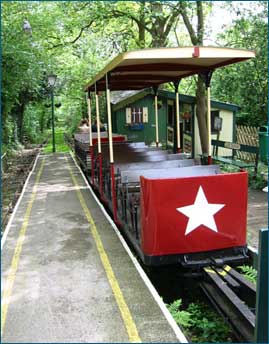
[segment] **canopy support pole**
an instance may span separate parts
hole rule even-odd
[[[102,161],[101,143],[100,128],[100,122],[99,103],[99,99],[97,87],[97,85],[95,82],[95,89],[96,107],[96,112],[97,130],[97,134],[98,152],[99,172],[99,190],[102,201],[103,199],[103,180]]]
[[[156,147],[160,146],[159,145],[159,135],[158,118],[158,87],[153,87],[154,93],[155,110],[155,124],[156,140],[155,138],[156,143]]]
[[[213,73],[213,69],[212,71],[208,71],[203,73],[202,74],[205,84],[207,91],[207,123],[208,143],[208,165],[212,164],[212,156],[211,137],[211,108],[210,89],[210,84]]]
[[[212,164],[211,150],[211,108],[210,91],[210,87],[211,86],[207,87],[207,120],[208,138],[208,163],[209,165]]]
[[[115,182],[114,163],[113,144],[112,129],[111,108],[110,92],[109,83],[109,76],[110,75],[106,74],[106,91],[107,107],[108,127],[108,133],[109,147],[110,167],[111,189],[111,193],[113,212],[113,217],[116,224],[117,222],[117,202],[116,197]]]
[[[91,95],[89,90],[87,95],[86,93],[88,109],[88,116],[89,134],[89,152],[91,164],[91,183],[93,186],[94,182],[94,154],[92,138],[92,127],[91,108]]]
[[[174,142],[174,152],[181,153],[182,149],[181,151],[180,134],[180,121],[179,104],[179,85],[181,80],[177,80],[179,81],[174,81],[174,85],[176,97],[176,142]]]

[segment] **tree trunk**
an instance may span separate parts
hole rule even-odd
[[[139,32],[138,42],[139,48],[143,49],[144,47],[145,49],[145,28],[143,24],[139,24],[138,26]]]
[[[197,104],[196,111],[196,115],[198,122],[199,133],[202,152],[203,153],[207,153],[208,151],[207,129],[207,115],[206,94],[204,82],[201,75],[198,75],[198,78],[196,92],[196,100]]]
[[[159,36],[153,36],[152,42],[151,43],[151,47],[154,48],[165,47],[166,45],[166,39],[160,35],[161,36],[157,35]]]
[[[200,140],[202,152],[203,154],[208,153],[208,137],[207,139],[208,134],[207,129],[207,102],[205,86],[204,81],[201,75],[198,75],[198,79],[197,84],[196,93],[197,109],[196,114],[198,122]],[[203,5],[201,1],[196,1],[197,19],[198,17],[197,30],[197,42],[196,44],[201,46],[203,45],[204,27]]]
[[[196,90],[196,115],[198,123],[199,133],[202,153],[208,153],[207,127],[207,113],[206,94],[204,82],[201,75],[198,75],[198,78]],[[187,6],[185,1],[180,2],[180,3],[180,12],[185,25],[190,37],[191,41],[194,46],[203,46],[204,26],[203,2],[199,1],[196,1],[197,27],[196,32],[192,26],[192,22],[188,14]]]
[[[137,23],[138,27],[138,45],[141,49],[145,48],[146,43],[145,40],[145,1],[141,1],[140,7],[140,11],[139,20]]]
[[[25,105],[24,103],[20,103],[17,109],[17,120],[18,136],[19,142],[23,143],[23,123],[24,115]]]
[[[151,47],[154,48],[162,47],[166,45],[166,38],[164,34],[164,28],[166,20],[165,21],[164,15],[163,6],[161,3],[157,2],[151,2],[150,5],[151,14],[152,18],[152,26],[150,30],[149,30],[152,37]]]
[[[44,130],[46,115],[45,111],[43,111],[42,110],[41,115],[39,119],[39,121],[40,133],[43,134]]]

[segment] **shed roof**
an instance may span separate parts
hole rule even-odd
[[[123,92],[117,91],[111,93],[111,102],[113,105],[113,110],[116,111],[122,108],[139,100],[148,95],[154,95],[152,88],[148,88],[138,91],[127,91]],[[214,100],[211,100],[211,106],[220,109],[232,111],[236,111],[240,110],[240,106],[234,104],[226,103]],[[196,97],[188,95],[180,94],[179,97],[179,101],[183,103],[196,104]],[[158,96],[170,99],[175,100],[175,93],[165,90],[158,90]]]
[[[85,87],[85,91],[93,91],[96,83],[99,91],[105,90],[106,82],[106,75],[110,73],[109,84],[111,90],[140,90],[152,86],[157,86],[163,83],[178,80],[185,77],[205,71],[213,70],[217,68],[249,59],[255,56],[255,52],[247,50],[215,47],[178,47],[174,48],[167,48],[147,49],[132,51],[120,54],[115,58],[88,83]]]

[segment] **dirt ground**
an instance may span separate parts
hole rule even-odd
[[[249,189],[248,198],[248,222],[247,226],[248,230],[248,244],[254,248],[258,249],[259,234],[259,230],[263,228],[268,228],[268,193],[259,190],[255,190]]]
[[[4,230],[12,213],[14,207],[17,202],[26,180],[34,162],[35,158],[39,151],[38,147],[31,149],[24,149],[14,154],[13,156],[9,157],[2,169],[1,187],[2,193],[1,216],[1,232]]]

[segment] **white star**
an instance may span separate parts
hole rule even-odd
[[[176,210],[182,213],[189,218],[189,219],[185,233],[186,236],[201,225],[203,225],[207,227],[213,231],[218,232],[218,230],[213,215],[215,214],[225,206],[225,204],[212,204],[208,203],[207,199],[204,193],[202,186],[200,186],[195,200],[194,204],[178,208]]]

